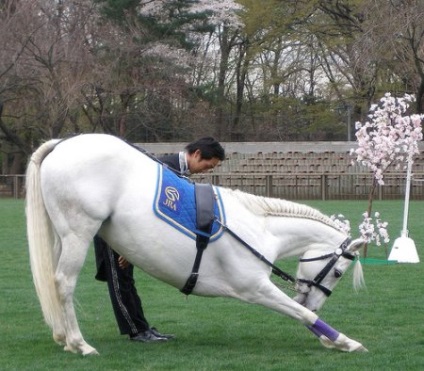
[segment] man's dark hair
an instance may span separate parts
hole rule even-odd
[[[204,137],[192,142],[185,147],[185,150],[190,154],[194,153],[196,150],[200,150],[202,158],[207,160],[215,157],[222,161],[225,159],[225,150],[218,141],[211,137]]]

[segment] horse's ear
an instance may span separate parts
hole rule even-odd
[[[365,241],[363,239],[359,238],[354,240],[350,243],[348,249],[350,252],[355,252],[357,251],[365,245]]]

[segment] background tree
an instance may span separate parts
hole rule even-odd
[[[415,111],[423,112],[424,81],[423,30],[424,5],[418,0],[403,0],[379,2],[372,0],[262,0],[213,0],[106,0],[60,1],[4,0],[0,6],[0,38],[3,47],[0,51],[0,98],[3,108],[0,124],[3,172],[22,172],[26,157],[41,140],[81,132],[105,132],[121,136],[131,141],[188,141],[202,135],[213,134],[221,141],[330,140],[346,140],[346,121],[363,121],[372,103],[390,90],[395,96],[413,92],[417,97]]]
[[[22,171],[23,162],[17,163],[16,159],[30,153],[33,145],[38,144],[39,140],[51,137],[55,137],[64,132],[73,131],[80,126],[76,106],[80,82],[90,70],[90,60],[85,43],[87,39],[86,28],[92,20],[90,4],[78,2],[72,13],[65,12],[61,1],[53,5],[22,0],[18,2],[6,2],[2,12],[3,19],[1,37],[4,42],[4,48],[1,59],[0,90],[0,99],[4,105],[1,128],[7,142],[14,145],[15,157],[13,171]]]

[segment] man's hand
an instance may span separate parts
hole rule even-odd
[[[119,267],[122,269],[124,269],[128,267],[129,266],[129,262],[122,256],[119,256],[118,261]]]

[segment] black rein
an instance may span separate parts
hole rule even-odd
[[[283,280],[288,281],[289,281],[295,284],[296,280],[292,275],[286,273],[279,268],[273,264],[260,253],[252,247],[225,225],[223,224],[218,220],[216,220],[223,228],[227,232],[244,246],[251,252],[260,260],[270,267],[272,268],[272,272],[276,275],[283,279]]]

